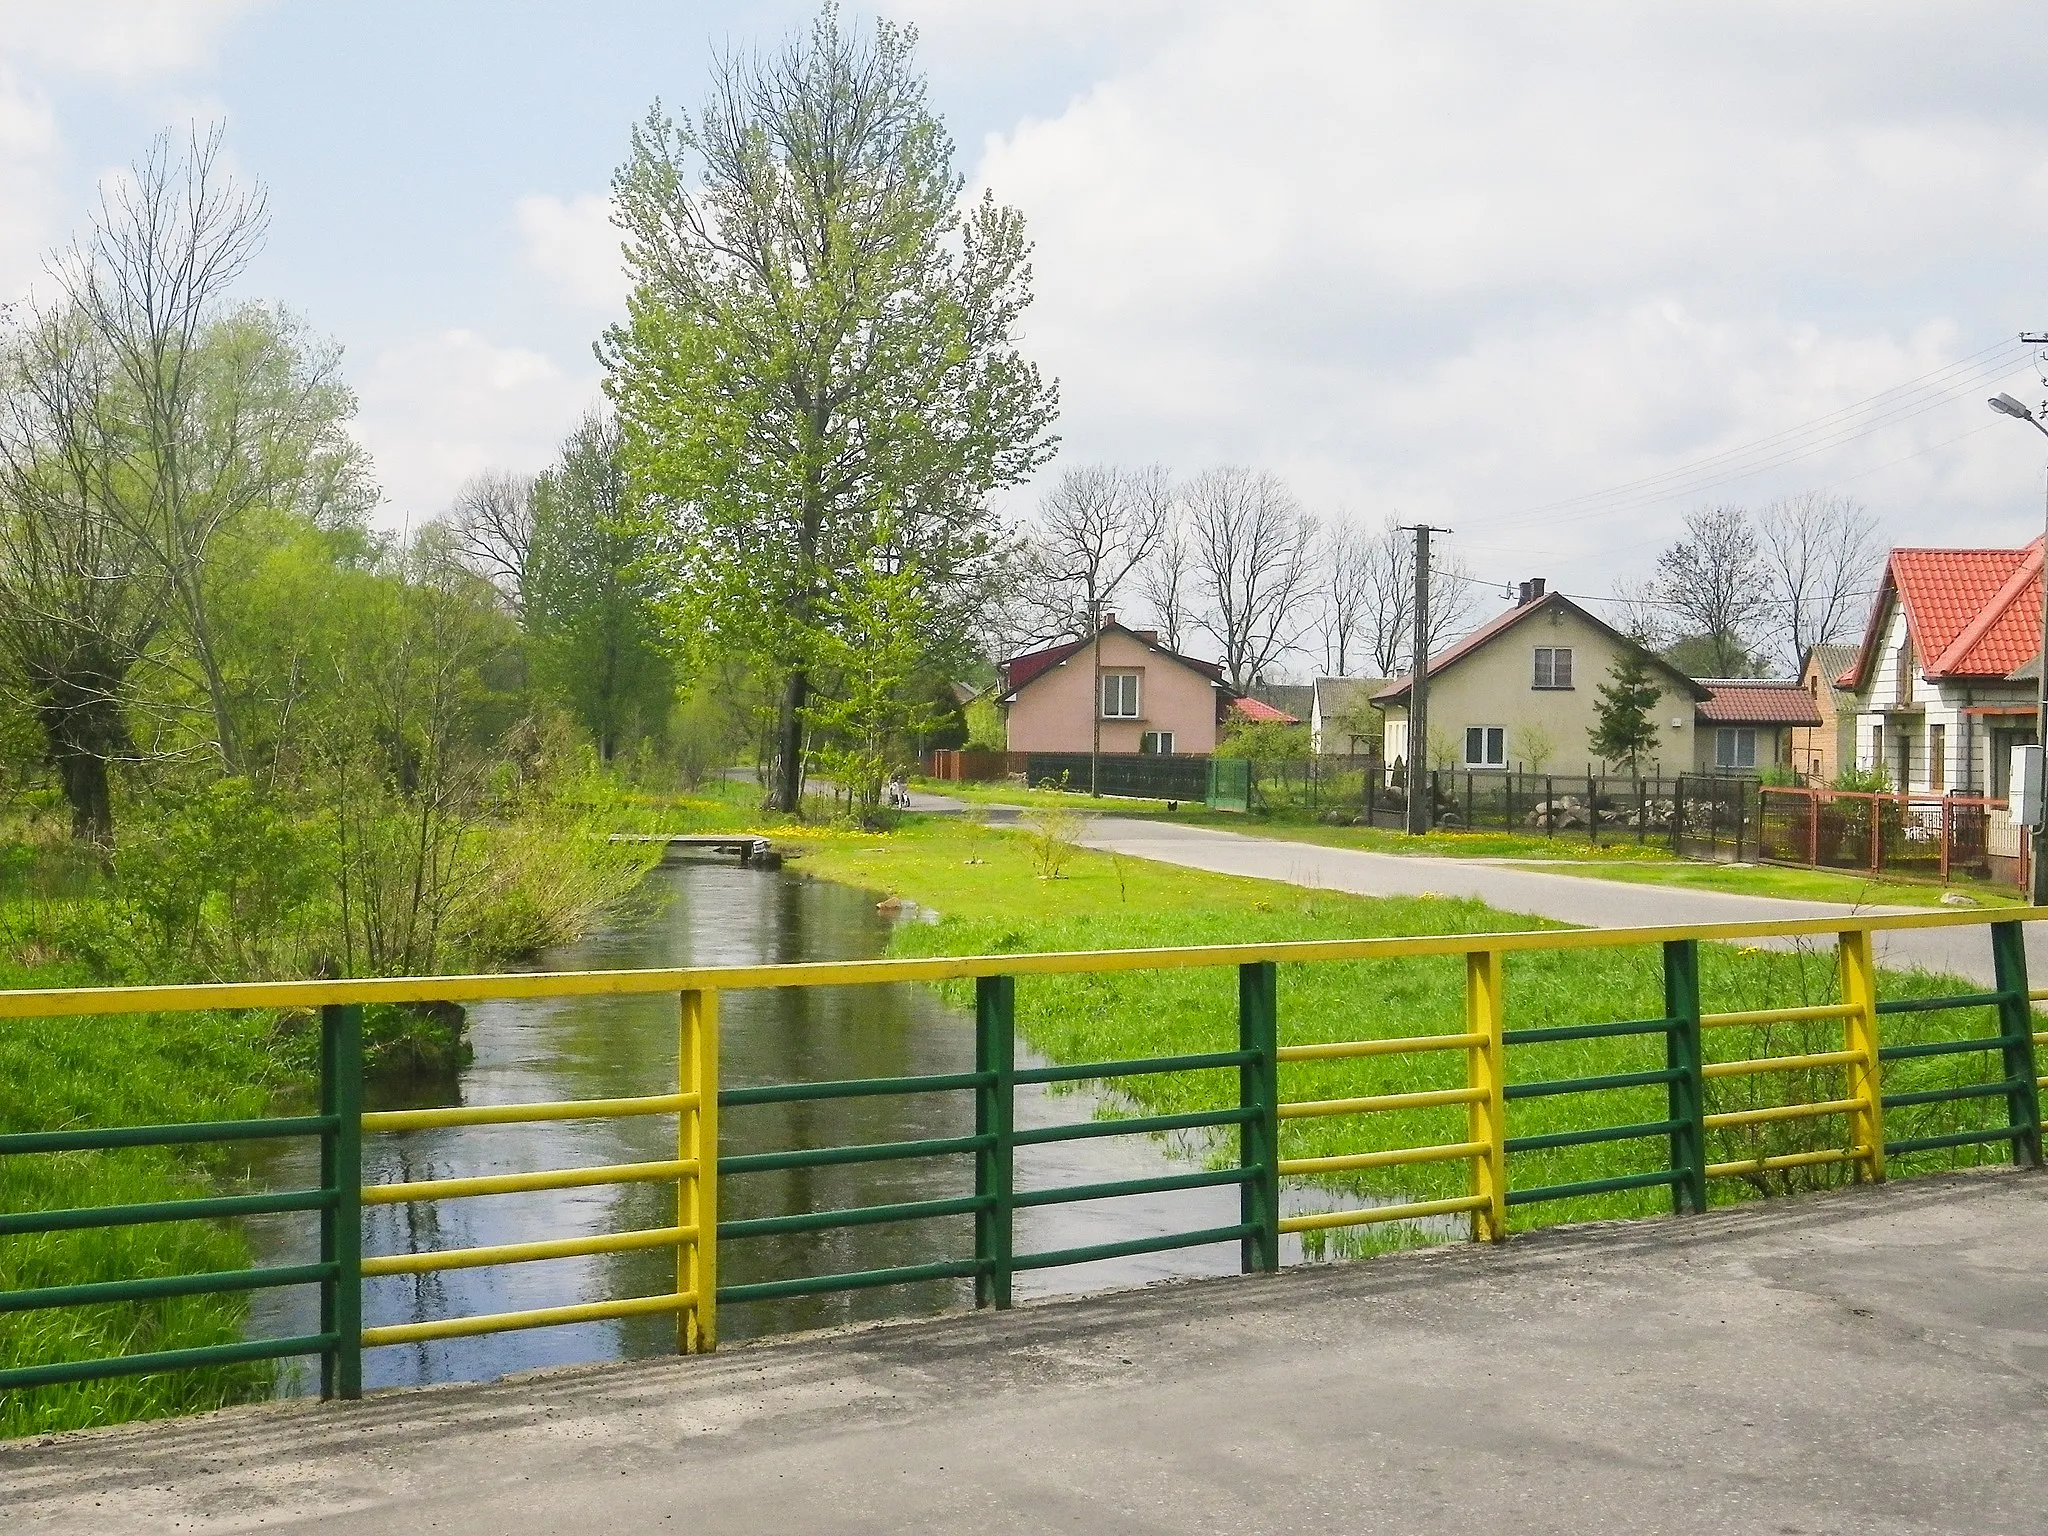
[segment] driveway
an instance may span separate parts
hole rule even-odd
[[[1092,820],[1082,840],[1088,847],[1193,868],[1367,896],[1432,895],[1476,898],[1501,909],[1588,927],[1782,920],[1916,910],[1892,907],[1861,907],[1612,881],[1473,860],[1374,853],[1155,821],[1105,816]],[[1962,927],[1876,934],[1881,963],[1958,975],[1989,986],[1993,979],[1988,939],[1981,929]],[[2028,930],[2029,971],[2032,977],[2048,976],[2048,932],[2033,924]]]

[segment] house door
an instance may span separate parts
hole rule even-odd
[[[1894,786],[1897,791],[1904,792],[1910,788],[1911,738],[1907,728],[1901,726],[1894,729],[1894,748],[1896,759],[1894,779]]]

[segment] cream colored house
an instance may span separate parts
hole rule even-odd
[[[1663,690],[1654,717],[1660,738],[1642,767],[1647,774],[1690,772],[1696,763],[1696,711],[1710,692],[1561,594],[1543,594],[1541,582],[1531,582],[1521,603],[1432,658],[1428,668],[1429,763],[1432,768],[1563,774],[1603,770],[1589,743],[1598,718],[1598,691],[1618,658],[1630,651],[1640,651]],[[1384,753],[1389,765],[1408,759],[1410,677],[1389,682],[1371,701],[1386,717]]]

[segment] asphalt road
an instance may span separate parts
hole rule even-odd
[[[1364,895],[1440,895],[1478,898],[1504,910],[1593,927],[1779,920],[1914,909],[1850,906],[1613,881],[1466,859],[1394,855],[1338,848],[1157,821],[1104,816],[1091,820],[1083,840],[1088,846],[1193,868]],[[1876,943],[1880,963],[1958,975],[1989,985],[1993,981],[1989,942],[1982,928],[1962,927],[1877,934]],[[2029,977],[2048,977],[2048,934],[2039,923],[2028,928]]]
[[[257,1406],[189,1420],[0,1445],[0,1526],[13,1536],[140,1531],[337,1533],[970,1532],[1387,1532],[1431,1536],[1765,1532],[1858,1535],[2039,1530],[2048,1492],[2048,1322],[2039,1277],[2048,1175],[1998,1170],[1732,1207],[1704,1216],[1552,1230],[1486,1249],[1469,1245],[733,1348],[712,1357],[563,1371],[488,1385],[381,1394],[360,1404]]]

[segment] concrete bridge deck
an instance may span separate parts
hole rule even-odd
[[[1556,1230],[1486,1250],[1467,1246],[737,1348],[714,1357],[549,1373],[488,1386],[381,1395],[356,1405],[289,1404],[0,1446],[0,1527],[9,1532],[556,1532],[1211,1531],[1885,1533],[2040,1529],[2048,1501],[2048,1175],[1990,1170],[1762,1204],[1692,1218]]]

